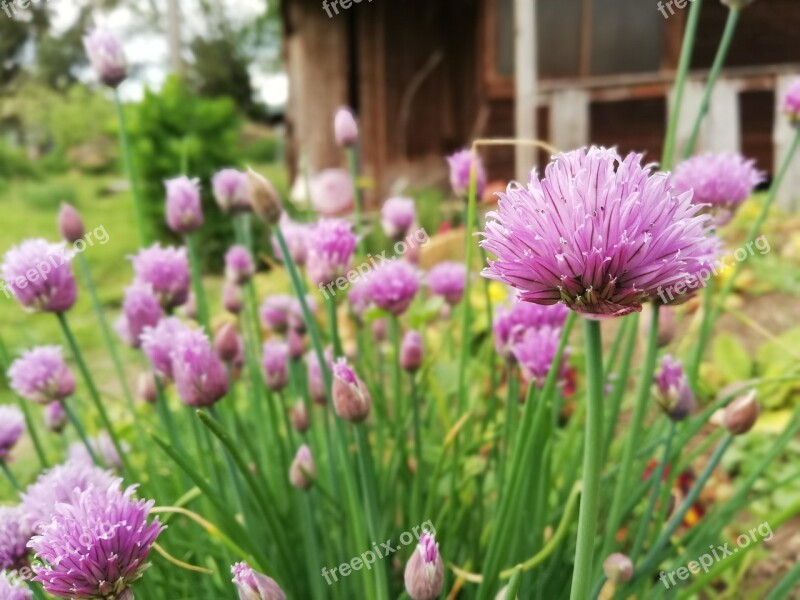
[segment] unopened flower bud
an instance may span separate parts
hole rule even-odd
[[[244,246],[238,245],[234,245],[225,253],[225,273],[227,280],[236,284],[241,285],[247,283],[252,277],[255,272],[255,266],[249,251]]]
[[[312,455],[309,447],[304,444],[299,448],[290,468],[289,478],[292,485],[300,489],[307,490],[312,486],[314,477],[316,476],[316,470]]]
[[[59,231],[64,240],[70,243],[74,243],[83,238],[85,233],[84,223],[78,211],[71,205],[66,203],[62,203],[60,209],[57,222]]]
[[[127,76],[127,66],[122,46],[116,37],[103,30],[95,30],[84,36],[83,41],[85,49],[92,66],[101,82],[111,88],[116,88]]]
[[[255,571],[245,562],[235,563],[231,568],[231,572],[234,576],[232,581],[235,585],[238,592],[239,600],[286,600],[286,595],[277,583],[271,578]]]
[[[198,317],[197,306],[196,298],[194,292],[190,292],[185,302],[182,307],[182,311],[184,316],[188,319],[194,320],[196,321]]]
[[[144,372],[139,375],[137,389],[139,397],[146,402],[151,404],[157,402],[157,390],[154,372]]]
[[[783,111],[789,120],[791,125],[800,129],[800,77],[796,77],[789,85],[783,100]]]
[[[336,112],[334,120],[334,132],[336,141],[339,146],[349,146],[355,143],[358,137],[358,128],[353,114],[349,108],[343,107]]]
[[[67,414],[61,401],[54,401],[47,405],[44,415],[44,419],[47,429],[55,433],[61,433],[67,425]]]
[[[674,312],[672,309],[666,306],[660,306],[659,315],[657,337],[657,344],[659,348],[663,348],[671,343],[675,337],[676,327]],[[646,339],[649,332],[650,318],[642,318],[639,322],[641,336]]]
[[[440,596],[442,590],[444,577],[444,566],[433,534],[425,532],[420,537],[418,545],[405,567],[404,580],[406,591],[412,600],[434,600]]]
[[[292,360],[297,360],[301,358],[305,352],[305,339],[303,333],[292,327],[287,333],[287,341],[289,356]]]
[[[401,345],[400,354],[400,364],[403,369],[410,372],[416,372],[421,366],[423,359],[423,340],[421,334],[417,331],[407,331],[404,337]]]
[[[263,345],[262,364],[266,385],[272,392],[278,392],[284,389],[288,383],[288,348],[287,344],[281,341],[270,340]]]
[[[633,572],[633,564],[630,558],[623,554],[619,553],[613,553],[607,557],[603,564],[603,568],[607,578],[614,583],[623,583],[627,582],[632,578]]]
[[[335,412],[343,419],[355,423],[365,420],[369,414],[371,405],[371,396],[366,386],[357,376],[354,371],[347,363],[346,358],[340,358],[333,367],[333,382],[332,393]]]
[[[301,434],[306,432],[310,426],[310,421],[308,411],[303,401],[299,400],[291,409],[290,416],[293,427]]]
[[[226,323],[218,330],[214,338],[214,343],[215,349],[220,358],[226,363],[230,363],[234,361],[239,354],[240,350],[241,342],[239,335],[234,325]]]
[[[268,225],[274,225],[278,223],[282,211],[281,202],[278,192],[270,181],[263,176],[248,168],[247,174],[248,176],[248,194],[251,205],[255,214]]]
[[[233,314],[239,314],[243,308],[242,294],[241,287],[229,281],[226,281],[223,286],[223,295],[222,300],[224,309]]]
[[[748,432],[754,425],[758,418],[760,410],[756,397],[755,389],[748,393],[735,399],[725,409],[723,413],[723,424],[728,431],[733,435],[739,435]]]
[[[166,221],[170,229],[176,233],[187,234],[194,232],[203,225],[204,219],[202,208],[199,180],[195,178],[191,179],[185,176],[180,177],[165,181],[166,195]]]
[[[662,360],[661,369],[655,376],[657,401],[667,415],[674,421],[680,421],[689,416],[695,405],[695,397],[681,364],[669,355],[665,355]]]

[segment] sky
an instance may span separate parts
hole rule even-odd
[[[108,30],[121,39],[129,62],[135,67],[133,75],[120,87],[120,94],[127,100],[137,100],[142,97],[145,87],[158,89],[168,74],[168,53],[166,37],[161,33],[146,33],[137,30],[136,6],[145,6],[151,1],[160,7],[164,6],[163,0],[122,0],[120,8],[97,15],[96,22],[98,26]],[[288,90],[288,81],[285,73],[276,73],[265,71],[257,65],[250,65],[251,83],[260,99],[270,106],[282,106],[286,101]],[[257,17],[265,10],[273,9],[274,0],[211,0],[224,8],[225,13],[233,23],[244,23]],[[185,42],[193,37],[207,32],[206,24],[203,19],[198,0],[179,0],[181,13],[182,37]],[[48,0],[53,12],[52,26],[57,34],[63,31],[76,20],[81,5],[92,0]],[[87,81],[93,77],[88,71],[85,75]]]

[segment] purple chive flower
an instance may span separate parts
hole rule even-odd
[[[25,429],[25,421],[24,416],[20,409],[12,405],[0,405],[0,461],[7,461],[11,451],[17,443]]]
[[[341,169],[326,169],[314,176],[310,184],[310,194],[313,207],[321,216],[332,217],[344,214],[352,210],[355,195],[353,181],[348,171]]]
[[[45,407],[44,416],[44,422],[47,429],[55,433],[62,433],[67,424],[67,415],[64,407],[61,401],[52,401]]]
[[[342,107],[337,110],[334,119],[334,133],[336,141],[338,145],[344,147],[353,145],[358,140],[358,127],[352,111],[346,107]]]
[[[146,327],[155,327],[163,316],[163,309],[150,284],[135,282],[125,290],[125,296],[122,307],[123,314],[116,323],[116,329],[121,339],[134,348],[140,347],[140,337]]]
[[[309,447],[304,444],[298,450],[294,459],[290,466],[289,479],[291,484],[295,487],[304,490],[309,489],[313,483],[313,480],[316,475],[316,467]]]
[[[264,343],[263,347],[262,360],[263,371],[265,376],[265,382],[270,391],[279,392],[285,388],[288,382],[288,368],[289,350],[287,344],[281,341],[270,340]]]
[[[186,248],[162,247],[157,243],[149,248],[140,250],[138,254],[131,258],[135,274],[135,281],[140,283],[149,284],[159,300],[163,308],[167,309],[179,306],[185,303],[189,297],[190,277]]]
[[[450,183],[455,194],[460,197],[467,197],[469,193],[470,180],[473,155],[471,150],[465,149],[447,157],[447,161],[450,169]],[[481,199],[486,185],[486,175],[483,164],[479,156],[475,156],[476,182],[476,198]]]
[[[169,317],[161,320],[155,327],[146,327],[140,337],[142,350],[147,357],[155,373],[160,376],[169,379],[173,379],[173,371],[171,353],[177,338],[189,328],[176,317]]]
[[[422,364],[424,355],[424,347],[422,335],[418,331],[410,330],[404,336],[401,344],[400,355],[400,364],[403,369],[410,372],[416,372]]]
[[[44,404],[54,401],[62,400],[72,395],[76,386],[74,375],[67,365],[63,357],[61,348],[57,346],[42,346],[24,352],[22,356],[13,362],[8,372],[11,387],[20,396],[35,403]]]
[[[426,283],[433,293],[438,296],[442,296],[449,305],[453,306],[457,304],[462,300],[464,292],[467,274],[465,265],[461,262],[447,261],[438,264],[431,268],[428,273],[426,279]]]
[[[350,422],[360,422],[366,419],[369,414],[372,402],[370,393],[365,384],[357,376],[354,371],[348,364],[346,359],[342,357],[337,360],[332,369],[333,381],[332,393],[334,408],[339,417]]]
[[[147,559],[152,546],[164,528],[156,517],[148,524],[148,518],[154,502],[134,498],[135,486],[122,490],[120,479],[105,488],[93,487],[72,493],[70,504],[57,504],[50,522],[42,527],[40,534],[33,537],[28,545],[44,563],[34,567],[35,580],[41,582],[48,593],[64,598],[110,599],[131,599],[133,595],[128,588],[142,576],[148,566]]]
[[[306,265],[310,233],[310,227],[306,224],[297,222],[293,220],[284,212],[280,218],[278,226],[283,234],[285,240],[291,257],[297,266],[301,266]],[[276,257],[282,261],[283,257],[277,238],[273,237],[273,249]]]
[[[293,296],[282,294],[275,294],[266,298],[262,303],[260,307],[260,314],[262,325],[276,333],[285,333],[289,326],[289,316],[293,309],[295,300]]]
[[[4,292],[11,292],[24,308],[32,311],[55,312],[64,312],[70,309],[76,301],[77,288],[70,264],[71,258],[64,243],[50,243],[43,239],[29,239],[10,249],[5,255],[3,262],[0,266],[0,273],[6,283],[0,287]]]
[[[235,564],[231,568],[231,572],[234,576],[232,581],[237,588],[239,600],[286,600],[285,594],[278,584],[271,578],[255,571],[246,562],[240,562]]]
[[[790,122],[795,126],[800,126],[800,77],[793,80],[789,85],[787,89],[786,94],[783,100],[783,111],[787,116]]]
[[[495,312],[493,327],[496,352],[508,360],[513,358],[511,347],[527,329],[544,327],[557,328],[562,327],[569,313],[569,309],[564,304],[546,305],[541,305],[518,301],[514,299],[509,307],[501,305]]]
[[[401,240],[406,236],[416,220],[416,211],[414,199],[403,197],[394,197],[386,200],[381,211],[381,223],[386,236],[393,240]]]
[[[74,243],[83,238],[85,233],[84,224],[79,212],[75,208],[69,204],[62,202],[57,219],[58,230],[66,242],[70,243]]]
[[[675,190],[680,194],[693,191],[692,202],[698,205],[709,205],[716,224],[722,226],[729,222],[736,210],[752,193],[755,187],[765,180],[765,174],[755,168],[755,161],[746,159],[739,154],[729,153],[716,154],[708,153],[687,160],[678,165],[674,174]]]
[[[228,376],[224,365],[206,336],[201,330],[187,328],[173,340],[172,365],[174,379],[179,396],[184,404],[191,406],[210,406],[226,395],[228,391]]]
[[[118,39],[109,32],[97,29],[86,34],[83,38],[84,47],[92,66],[101,82],[108,87],[115,88],[127,77],[127,65],[122,47]]]
[[[0,597],[4,600],[30,600],[33,598],[32,593],[24,584],[20,578],[14,579],[7,572],[0,572]]]
[[[201,227],[204,220],[202,208],[199,179],[191,179],[185,175],[180,177],[165,181],[166,195],[166,221],[171,230],[177,233],[184,234],[192,233]]]
[[[226,281],[223,286],[222,299],[223,308],[233,314],[239,314],[243,308],[242,291],[240,286],[230,281]]]
[[[21,506],[0,506],[0,571],[7,569],[16,569],[24,566],[27,561],[28,552],[27,545],[32,533],[24,522],[24,514]],[[5,598],[1,594],[0,598]]]
[[[408,308],[419,290],[420,280],[416,268],[404,260],[393,260],[383,264],[370,274],[368,282],[368,295],[372,303],[378,307],[397,316],[403,314]]]
[[[307,265],[308,275],[315,284],[322,286],[330,284],[343,275],[350,266],[351,260],[358,240],[352,230],[351,224],[344,220],[338,219],[320,219],[310,232]]]
[[[21,495],[21,504],[24,511],[26,525],[36,532],[49,522],[57,504],[71,502],[73,492],[85,490],[92,486],[102,490],[112,485],[115,479],[112,473],[82,460],[70,460],[65,463],[58,465],[43,473]]]
[[[249,212],[251,209],[248,192],[248,180],[247,173],[231,168],[221,170],[214,175],[212,179],[212,190],[216,201],[222,211],[226,213],[236,213]]]
[[[433,534],[426,532],[420,536],[418,545],[406,565],[404,575],[405,589],[412,600],[434,600],[440,596],[444,578],[444,566],[439,552],[438,545]]]
[[[671,355],[665,355],[662,359],[660,371],[654,376],[656,387],[656,398],[659,404],[668,416],[675,421],[680,421],[689,416],[695,405],[694,395],[680,361],[675,360]]]
[[[247,283],[252,277],[255,272],[255,266],[249,251],[244,246],[238,245],[234,245],[225,253],[225,273],[227,280],[240,285]]]
[[[539,328],[527,329],[512,343],[510,350],[513,356],[520,364],[524,375],[527,381],[535,381],[538,387],[542,387],[546,378],[551,365],[556,356],[561,336],[561,329],[546,326]],[[567,376],[566,351],[561,357],[559,377],[562,381]]]
[[[619,316],[641,310],[643,301],[652,300],[668,303],[684,300],[695,291],[690,282],[697,282],[697,273],[711,263],[718,253],[719,241],[712,235],[708,215],[700,215],[701,208],[691,203],[691,193],[677,194],[668,173],[651,173],[652,166],[641,166],[641,155],[633,153],[622,159],[614,150],[593,147],[559,155],[546,167],[544,179],[533,176],[527,189],[513,182],[500,197],[498,211],[490,213],[482,246],[497,257],[484,271],[484,275],[519,289],[521,300],[542,304],[566,303],[570,308],[593,318]],[[687,287],[686,295],[679,291]]]
[[[299,360],[304,354],[306,350],[306,341],[303,333],[293,328],[287,332],[287,345],[289,358],[293,360]]]

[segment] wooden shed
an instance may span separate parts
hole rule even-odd
[[[410,178],[417,186],[444,183],[446,174],[443,156],[479,137],[514,137],[523,122],[534,123],[537,135],[563,150],[594,143],[641,151],[655,161],[661,153],[671,91],[690,0],[470,0],[282,0],[289,91],[287,115],[290,162],[295,169],[302,153],[312,170],[339,165],[343,159],[333,140],[332,117],[337,107],[348,104],[357,112],[362,132],[361,144],[365,173],[376,182],[371,202],[378,202],[398,178]],[[759,167],[772,172],[793,135],[779,110],[779,97],[790,79],[800,72],[800,3],[795,0],[758,0],[744,10],[725,69],[717,87],[700,140],[700,150],[739,151],[756,159]],[[716,0],[704,0],[683,116],[679,129],[678,146],[686,139],[729,9]],[[515,176],[514,149],[499,147],[483,151],[491,179],[511,179]],[[533,99],[524,104],[517,102],[521,79],[532,80]],[[800,197],[800,163],[785,187]],[[532,27],[520,27],[519,14],[534,21]],[[514,61],[530,52],[531,61]]]

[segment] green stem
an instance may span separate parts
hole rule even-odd
[[[637,447],[647,409],[657,359],[658,339],[659,305],[652,303],[651,320],[646,351],[633,412],[624,445],[619,470],[606,526],[604,541],[600,556],[604,557],[608,555],[613,544],[615,536],[620,524],[622,505],[629,492],[634,454]]]
[[[127,132],[127,126],[124,111],[118,90],[115,90],[115,103],[119,124],[119,140],[122,148],[124,165],[131,187],[134,204],[134,212],[136,228],[139,236],[139,246],[144,247],[149,245],[150,241],[146,225],[146,218],[143,201],[141,195],[133,163],[131,148]]]
[[[675,94],[670,112],[661,163],[661,169],[666,171],[671,168],[674,154],[678,123],[680,118],[684,88],[690,66],[693,49],[699,22],[699,17],[702,5],[702,0],[695,0],[690,9],[682,45],[676,81]]]
[[[506,462],[511,453],[511,442],[513,434],[513,426],[519,406],[519,376],[513,363],[510,363],[507,368],[508,375],[505,420],[503,428],[503,442],[498,465],[498,489],[503,489],[506,467]]]
[[[603,372],[602,349],[600,323],[595,320],[584,319],[584,325],[586,348],[587,399],[584,455],[583,459],[582,490],[579,513],[578,531],[575,561],[570,598],[574,600],[583,600],[589,597],[592,570],[592,564],[596,534],[600,495],[599,491],[603,437],[602,405],[603,401]]]
[[[185,234],[185,240],[188,251],[192,280],[192,284],[197,308],[198,322],[204,327],[206,334],[210,336],[211,332],[209,324],[209,314],[207,301],[203,284],[201,266],[195,236],[194,234]]]
[[[328,315],[328,320],[331,332],[331,342],[334,350],[334,354],[336,358],[340,357],[344,355],[338,330],[337,305],[335,295],[325,295],[325,299]]]
[[[346,151],[348,162],[353,184],[354,196],[354,205],[355,231],[357,238],[357,250],[359,255],[363,255],[362,215],[362,208],[363,201],[361,188],[359,184],[360,173],[359,158],[358,150],[355,144],[346,147]]]
[[[415,374],[409,374],[411,392],[410,397],[413,413],[414,442],[415,448],[416,472],[415,482],[414,507],[413,514],[415,519],[421,519],[423,516],[420,511],[422,510],[422,484],[426,481],[425,472],[425,467],[422,455],[421,420],[420,399],[418,395]]]
[[[741,11],[738,7],[730,7],[723,35],[710,71],[701,104],[693,126],[692,131],[683,155],[685,159],[690,157],[694,153],[703,120],[709,109],[710,101],[715,85],[724,65],[737,25]]]
[[[124,470],[132,480],[137,480],[127,458],[128,454],[122,447],[108,415],[93,378],[84,360],[80,349],[72,333],[65,313],[56,313],[62,331],[89,391],[92,400],[97,410],[104,428],[107,430],[113,445],[121,460]]]
[[[0,466],[4,472],[12,487],[17,491],[22,491],[22,488],[10,469],[9,468],[5,460],[0,459]]]
[[[66,401],[62,401],[61,403],[68,420],[73,426],[78,436],[92,459],[97,464],[101,464],[97,456],[89,441],[85,431],[79,418]]]
[[[614,438],[615,429],[627,386],[630,367],[638,335],[639,314],[636,313],[626,318],[630,328],[627,332],[627,337],[618,372],[614,382],[609,400],[610,409],[606,424],[604,436],[603,461],[607,458]],[[610,364],[605,374],[607,379],[610,374]]]
[[[461,350],[458,374],[459,416],[464,413],[467,407],[467,397],[466,374],[471,345],[470,342],[471,306],[470,302],[472,277],[471,270],[474,244],[473,235],[476,218],[477,187],[476,176],[476,161],[472,160],[471,165],[467,217],[465,225],[465,263],[466,269],[464,291],[462,306],[462,325]]]

